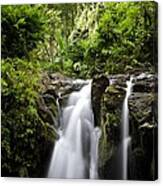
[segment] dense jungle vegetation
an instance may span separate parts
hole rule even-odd
[[[134,70],[155,72],[157,68],[156,60],[157,62],[157,43],[156,4],[152,2],[141,2],[119,3],[109,3],[62,4],[32,5],[2,5],[1,14],[1,85],[2,89],[1,94],[2,107],[1,111],[2,127],[1,131],[2,135],[2,142],[1,146],[2,150],[2,176],[15,176],[36,177],[43,176],[45,168],[43,162],[46,158],[47,145],[54,142],[55,132],[52,127],[48,122],[44,122],[38,113],[38,106],[37,101],[42,89],[41,79],[44,72],[51,73],[56,72],[68,77],[75,78],[89,79],[102,74],[106,75],[129,72],[134,73]]]

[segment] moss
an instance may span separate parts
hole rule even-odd
[[[99,142],[99,167],[100,167],[104,166],[109,159],[110,157],[110,144],[108,139],[108,135],[106,131],[106,124],[103,124],[101,128],[102,130],[102,135]]]
[[[119,94],[120,93],[116,88],[114,85],[110,85],[110,87],[109,85],[105,91],[106,93],[113,94]]]

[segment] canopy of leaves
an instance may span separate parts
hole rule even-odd
[[[157,67],[157,5],[153,2],[137,2],[116,3],[106,3],[93,5],[86,7],[84,14],[85,20],[83,17],[81,20],[83,26],[75,30],[73,36],[78,33],[78,37],[71,37],[70,54],[70,58],[76,62],[80,62],[82,66],[86,67],[86,74],[91,77],[95,74],[102,73],[122,73],[134,68],[151,71],[155,71]]]
[[[2,6],[2,18],[1,22],[2,36],[2,58],[11,57],[19,57],[21,58],[25,56],[25,57],[29,57],[29,52],[36,47],[38,41],[42,40],[43,39],[44,31],[44,23],[45,19],[42,15],[42,11],[40,5],[23,5],[17,6],[19,5],[7,6],[9,5],[5,6]]]

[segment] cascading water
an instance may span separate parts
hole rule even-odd
[[[127,86],[126,91],[126,95],[123,103],[122,118],[122,155],[123,159],[122,160],[122,179],[126,180],[127,179],[128,169],[128,146],[130,141],[129,130],[129,114],[128,103],[128,99],[132,91],[132,87],[133,85],[132,80],[133,82],[133,77],[131,76],[129,81],[126,82]]]
[[[94,120],[93,113],[91,107],[91,80],[88,84],[83,87],[80,91],[71,93],[68,102],[67,106],[63,109],[62,120],[62,128],[60,128],[58,132],[60,135],[60,139],[56,141],[52,156],[48,173],[48,177],[61,178],[98,178],[97,168],[98,152],[98,143],[100,135],[100,128],[94,128]]]

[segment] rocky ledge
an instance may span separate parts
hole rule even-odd
[[[40,116],[43,120],[44,121],[49,123],[51,125],[56,127],[54,128],[58,128],[59,121],[58,120],[58,109],[59,105],[60,105],[64,106],[68,97],[71,92],[80,90],[84,85],[88,83],[87,81],[81,80],[74,80],[64,76],[58,73],[48,74],[47,73],[42,75],[42,89],[38,102],[38,106],[39,110],[38,111],[40,115]]]
[[[139,74],[134,77],[132,94],[130,96],[128,100],[129,114],[129,128],[131,140],[128,149],[128,179],[152,180],[157,177],[157,127],[158,123],[157,118],[157,90],[158,86],[157,81],[157,77],[151,74],[143,73],[144,74]],[[122,179],[121,174],[121,163],[119,157],[121,153],[119,149],[121,141],[122,115],[122,109],[123,103],[125,96],[126,80],[128,80],[130,76],[128,75],[115,75],[107,77],[109,80],[109,85],[105,87],[105,89],[102,94],[101,90],[97,88],[96,95],[101,94],[100,100],[101,103],[99,108],[100,112],[100,123],[99,125],[102,131],[102,135],[100,139],[99,148],[99,177],[102,179]]]

